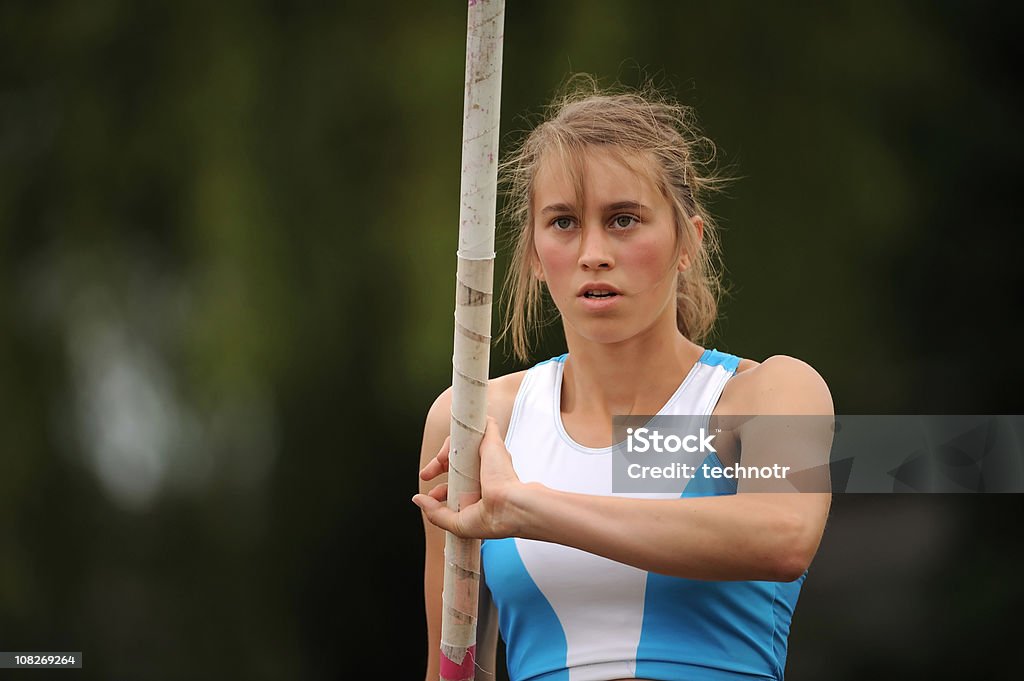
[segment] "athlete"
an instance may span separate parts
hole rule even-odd
[[[560,316],[568,353],[488,383],[488,425],[481,448],[481,500],[456,513],[446,507],[450,388],[438,397],[427,415],[421,454],[420,491],[413,499],[422,511],[426,535],[425,590],[428,637],[428,681],[438,678],[444,531],[483,540],[477,679],[493,673],[494,614],[504,642],[509,676],[514,681],[551,681],[783,679],[790,626],[799,592],[822,536],[831,503],[828,492],[767,493],[754,481],[695,475],[672,494],[627,494],[612,492],[612,418],[616,415],[690,415],[708,422],[731,415],[833,415],[832,398],[824,380],[805,362],[780,354],[759,362],[702,346],[716,319],[718,294],[717,237],[703,202],[714,183],[697,160],[704,140],[693,127],[689,110],[651,90],[602,92],[588,80],[569,90],[503,167],[518,235],[507,283],[510,305],[507,330],[520,357],[527,358],[530,330],[540,317],[543,287]],[[737,428],[704,462],[778,468],[778,451],[805,445],[756,432],[756,418]]]

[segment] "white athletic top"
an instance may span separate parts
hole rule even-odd
[[[497,607],[511,681],[602,681],[625,678],[637,678],[697,681],[783,679],[790,621],[805,574],[791,583],[759,581],[723,582],[683,579],[652,573],[559,544],[516,538],[483,541],[482,558],[485,583]],[[505,442],[520,480],[571,492],[612,495],[612,448],[591,448],[575,443],[562,426],[560,403],[565,355],[537,364],[526,373],[515,402]],[[658,415],[703,415],[705,426],[728,380],[734,375],[740,358],[714,350],[706,350]],[[735,494],[736,480],[698,476],[683,484],[682,493],[615,494],[619,496],[682,497]],[[703,461],[713,468],[722,466],[713,452]]]

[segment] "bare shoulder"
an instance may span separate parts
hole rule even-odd
[[[523,370],[491,379],[488,388],[488,413],[498,422],[502,435],[506,434],[508,429],[514,404],[520,387],[527,371]]]
[[[735,377],[728,383],[722,397],[722,401],[729,412],[737,414],[834,414],[834,408],[831,395],[826,382],[814,368],[802,360],[786,355],[774,355],[761,362],[743,358],[738,365]]]
[[[526,371],[525,370],[490,379],[488,385],[488,414],[496,420],[503,434],[507,431],[516,397]],[[439,440],[438,447],[449,432],[452,395],[452,387],[448,386],[435,400],[428,411],[425,428],[424,439]]]

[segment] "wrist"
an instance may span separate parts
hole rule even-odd
[[[538,539],[536,529],[538,527],[537,516],[538,499],[551,490],[544,485],[537,482],[519,484],[508,498],[507,516],[508,530],[508,536],[529,539]]]

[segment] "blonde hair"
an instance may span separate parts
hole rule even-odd
[[[545,120],[535,127],[501,165],[501,183],[505,192],[504,220],[514,227],[512,256],[505,283],[506,321],[501,337],[511,336],[514,353],[523,362],[529,361],[530,333],[541,324],[544,290],[534,271],[536,264],[533,205],[534,181],[546,153],[554,151],[573,179],[578,197],[582,196],[582,169],[587,148],[601,147],[638,172],[648,172],[643,166],[654,167],[653,181],[672,206],[676,227],[677,258],[683,249],[690,255],[690,266],[677,276],[677,326],[683,335],[699,343],[711,332],[717,319],[719,298],[722,292],[719,240],[716,225],[704,205],[706,195],[726,182],[710,168],[715,156],[714,144],[697,129],[692,109],[668,99],[649,83],[638,89],[602,89],[590,75],[582,74],[571,77],[549,108]],[[699,215],[704,222],[703,239],[699,238],[691,217]],[[629,156],[649,157],[655,163],[634,165]]]

